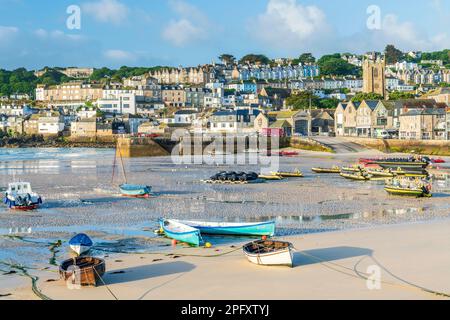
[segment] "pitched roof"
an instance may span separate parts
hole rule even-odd
[[[276,119],[283,118],[291,118],[296,115],[299,111],[287,110],[289,111],[281,111],[269,112],[268,115],[271,116],[278,118]]]
[[[270,124],[270,128],[278,128],[291,127],[291,125],[285,120],[278,120],[275,122],[271,125]]]
[[[365,104],[373,111],[377,106],[378,104],[378,100],[364,100]]]

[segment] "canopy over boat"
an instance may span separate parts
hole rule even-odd
[[[206,234],[228,235],[247,236],[268,236],[272,237],[275,233],[275,221],[271,221],[252,223],[237,223],[215,222],[191,221],[176,221],[194,228],[200,230],[201,233]]]
[[[161,219],[159,222],[162,229],[167,237],[186,243],[194,245],[199,246],[202,241],[200,230],[187,225],[175,220],[167,219]]]

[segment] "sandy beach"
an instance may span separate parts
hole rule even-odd
[[[426,292],[418,288],[450,294],[450,257],[447,253],[450,246],[450,184],[448,180],[433,181],[434,197],[430,199],[403,198],[388,195],[379,182],[358,182],[346,180],[334,175],[317,175],[311,172],[311,166],[351,165],[360,157],[381,155],[373,151],[344,154],[301,152],[300,157],[280,158],[280,170],[293,170],[297,167],[304,172],[305,178],[250,185],[206,185],[200,181],[221,170],[259,171],[259,166],[175,165],[167,158],[143,158],[126,161],[127,181],[153,185],[154,196],[150,199],[127,199],[117,194],[117,181],[123,182],[123,178],[116,173],[115,182],[111,183],[113,150],[79,150],[68,155],[64,150],[59,153],[55,151],[33,152],[34,159],[21,160],[17,154],[2,155],[0,178],[3,186],[12,178],[30,181],[34,189],[44,196],[45,204],[37,212],[17,213],[5,209],[0,215],[0,263],[0,287],[0,299],[39,299],[31,289],[31,280],[10,265],[23,265],[31,276],[38,277],[37,289],[50,299],[114,299],[113,293],[119,300],[134,299],[427,299],[447,299],[447,296]],[[170,240],[153,235],[159,217],[229,221],[259,221],[274,219],[277,223],[276,238],[291,241],[297,250],[293,268],[262,267],[248,263],[240,247],[253,238],[210,237],[213,248],[171,247]],[[106,285],[72,291],[58,278],[57,265],[70,256],[66,241],[77,232],[87,232],[96,243],[92,254],[106,259],[107,272],[104,278]],[[366,278],[370,266],[381,267],[381,290],[368,290]],[[49,251],[50,244],[60,240],[64,243],[54,251]]]
[[[294,268],[280,267],[262,267],[249,263],[240,250],[221,256],[211,257],[218,254],[222,254],[235,250],[227,246],[192,249],[178,248],[164,255],[154,254],[117,255],[107,258],[107,274],[103,277],[108,287],[119,300],[191,299],[195,300],[238,299],[255,300],[264,299],[448,299],[448,297],[426,292],[422,288],[450,294],[450,255],[446,254],[450,245],[450,220],[437,222],[381,227],[368,230],[345,231],[288,237],[297,249]],[[63,281],[45,282],[59,277],[52,271],[35,273],[40,277],[39,289],[47,296],[53,299],[86,299],[105,300],[114,298],[105,286],[75,290],[69,290]],[[381,266],[381,290],[369,290],[364,277],[368,267],[373,265]],[[9,298],[35,299],[27,283],[22,279],[20,285]],[[181,255],[203,255],[206,257],[186,257]],[[0,281],[5,281],[10,276],[1,276]],[[9,290],[2,286],[1,294]]]

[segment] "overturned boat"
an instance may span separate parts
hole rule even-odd
[[[36,193],[32,191],[31,184],[28,182],[15,182],[9,184],[4,196],[4,202],[10,209],[15,210],[20,210],[25,211],[37,209],[43,202],[41,197]]]
[[[282,241],[275,241],[262,240],[258,241],[254,241],[243,246],[243,251],[249,261],[255,264],[267,266],[286,266],[293,267],[293,246],[291,243]]]
[[[72,238],[69,242],[69,245],[72,251],[74,251],[77,255],[81,255],[89,251],[93,245],[93,243],[91,239],[86,234],[82,233],[78,234]]]
[[[152,187],[150,186],[141,185],[127,184],[123,184],[119,186],[122,196],[126,197],[145,198],[149,198],[151,194]]]

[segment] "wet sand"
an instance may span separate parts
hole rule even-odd
[[[266,299],[449,299],[445,297],[423,291],[419,287],[450,294],[450,257],[447,253],[450,246],[450,221],[380,227],[372,229],[346,231],[300,236],[293,236],[285,239],[293,242],[297,250],[294,257],[294,268],[280,267],[265,267],[254,265],[247,261],[240,249],[230,254],[218,257],[178,257],[163,255],[119,255],[107,258],[107,274],[103,277],[109,288],[119,300],[198,299],[247,299],[251,300]],[[48,272],[36,272],[41,277],[39,286],[43,293],[53,299],[90,299],[101,300],[114,299],[105,286],[70,291],[63,282],[45,282],[57,278],[55,273]],[[371,265],[381,266],[381,290],[369,290],[365,279],[357,274],[365,274]],[[229,252],[234,249],[228,246],[209,249],[175,249],[171,254],[213,255]],[[34,298],[30,290],[23,288],[15,291],[9,298]],[[2,287],[0,293],[8,291]],[[2,282],[6,276],[0,276]]]
[[[305,173],[305,178],[239,186],[207,185],[199,182],[220,170],[252,171],[259,172],[260,166],[175,165],[167,158],[151,158],[133,159],[126,162],[127,181],[152,185],[156,196],[149,200],[121,198],[117,193],[117,184],[124,182],[118,167],[111,185],[113,151],[102,150],[97,154],[72,155],[61,159],[53,155],[49,159],[17,160],[13,157],[0,163],[0,181],[3,186],[13,177],[31,182],[35,190],[44,195],[45,201],[43,208],[35,212],[17,213],[6,210],[0,213],[0,260],[31,266],[30,273],[40,277],[38,284],[46,295],[55,299],[81,298],[98,299],[112,298],[104,287],[73,292],[59,282],[45,282],[58,279],[55,266],[49,264],[52,257],[47,244],[59,240],[67,241],[75,232],[87,232],[100,249],[93,252],[98,256],[107,256],[108,271],[126,271],[119,274],[108,274],[104,279],[120,299],[184,299],[273,298],[277,299],[344,298],[379,299],[440,298],[419,292],[386,286],[380,291],[368,291],[364,281],[326,268],[297,252],[295,269],[264,268],[249,264],[240,251],[218,258],[170,258],[165,255],[172,252],[167,239],[156,237],[153,233],[159,217],[237,221],[257,221],[272,219],[277,220],[277,236],[289,239],[300,250],[307,250],[350,268],[343,271],[352,273],[355,264],[371,251],[380,262],[399,276],[436,290],[449,290],[449,263],[445,248],[449,248],[450,181],[435,181],[435,197],[431,199],[416,199],[388,196],[379,182],[357,182],[345,180],[335,175],[318,175],[311,172],[313,166],[349,165],[360,157],[379,156],[378,152],[372,151],[356,154],[328,154],[301,151],[301,157],[281,158],[280,170],[293,170],[297,167]],[[0,299],[17,299],[36,298],[30,290],[30,280],[16,275],[0,275],[0,294],[13,294]],[[176,254],[210,254],[222,253],[252,239],[212,238],[214,249],[178,248]],[[65,241],[55,254],[56,264],[69,257],[68,248]],[[367,257],[357,267],[364,271],[372,263]],[[133,252],[133,254],[107,254],[103,250]],[[147,252],[164,252],[162,256],[142,254]],[[201,289],[192,296],[191,286]],[[41,268],[50,268],[53,272],[40,272]],[[9,271],[7,267],[0,265],[0,270]],[[261,279],[269,281],[267,287]]]

